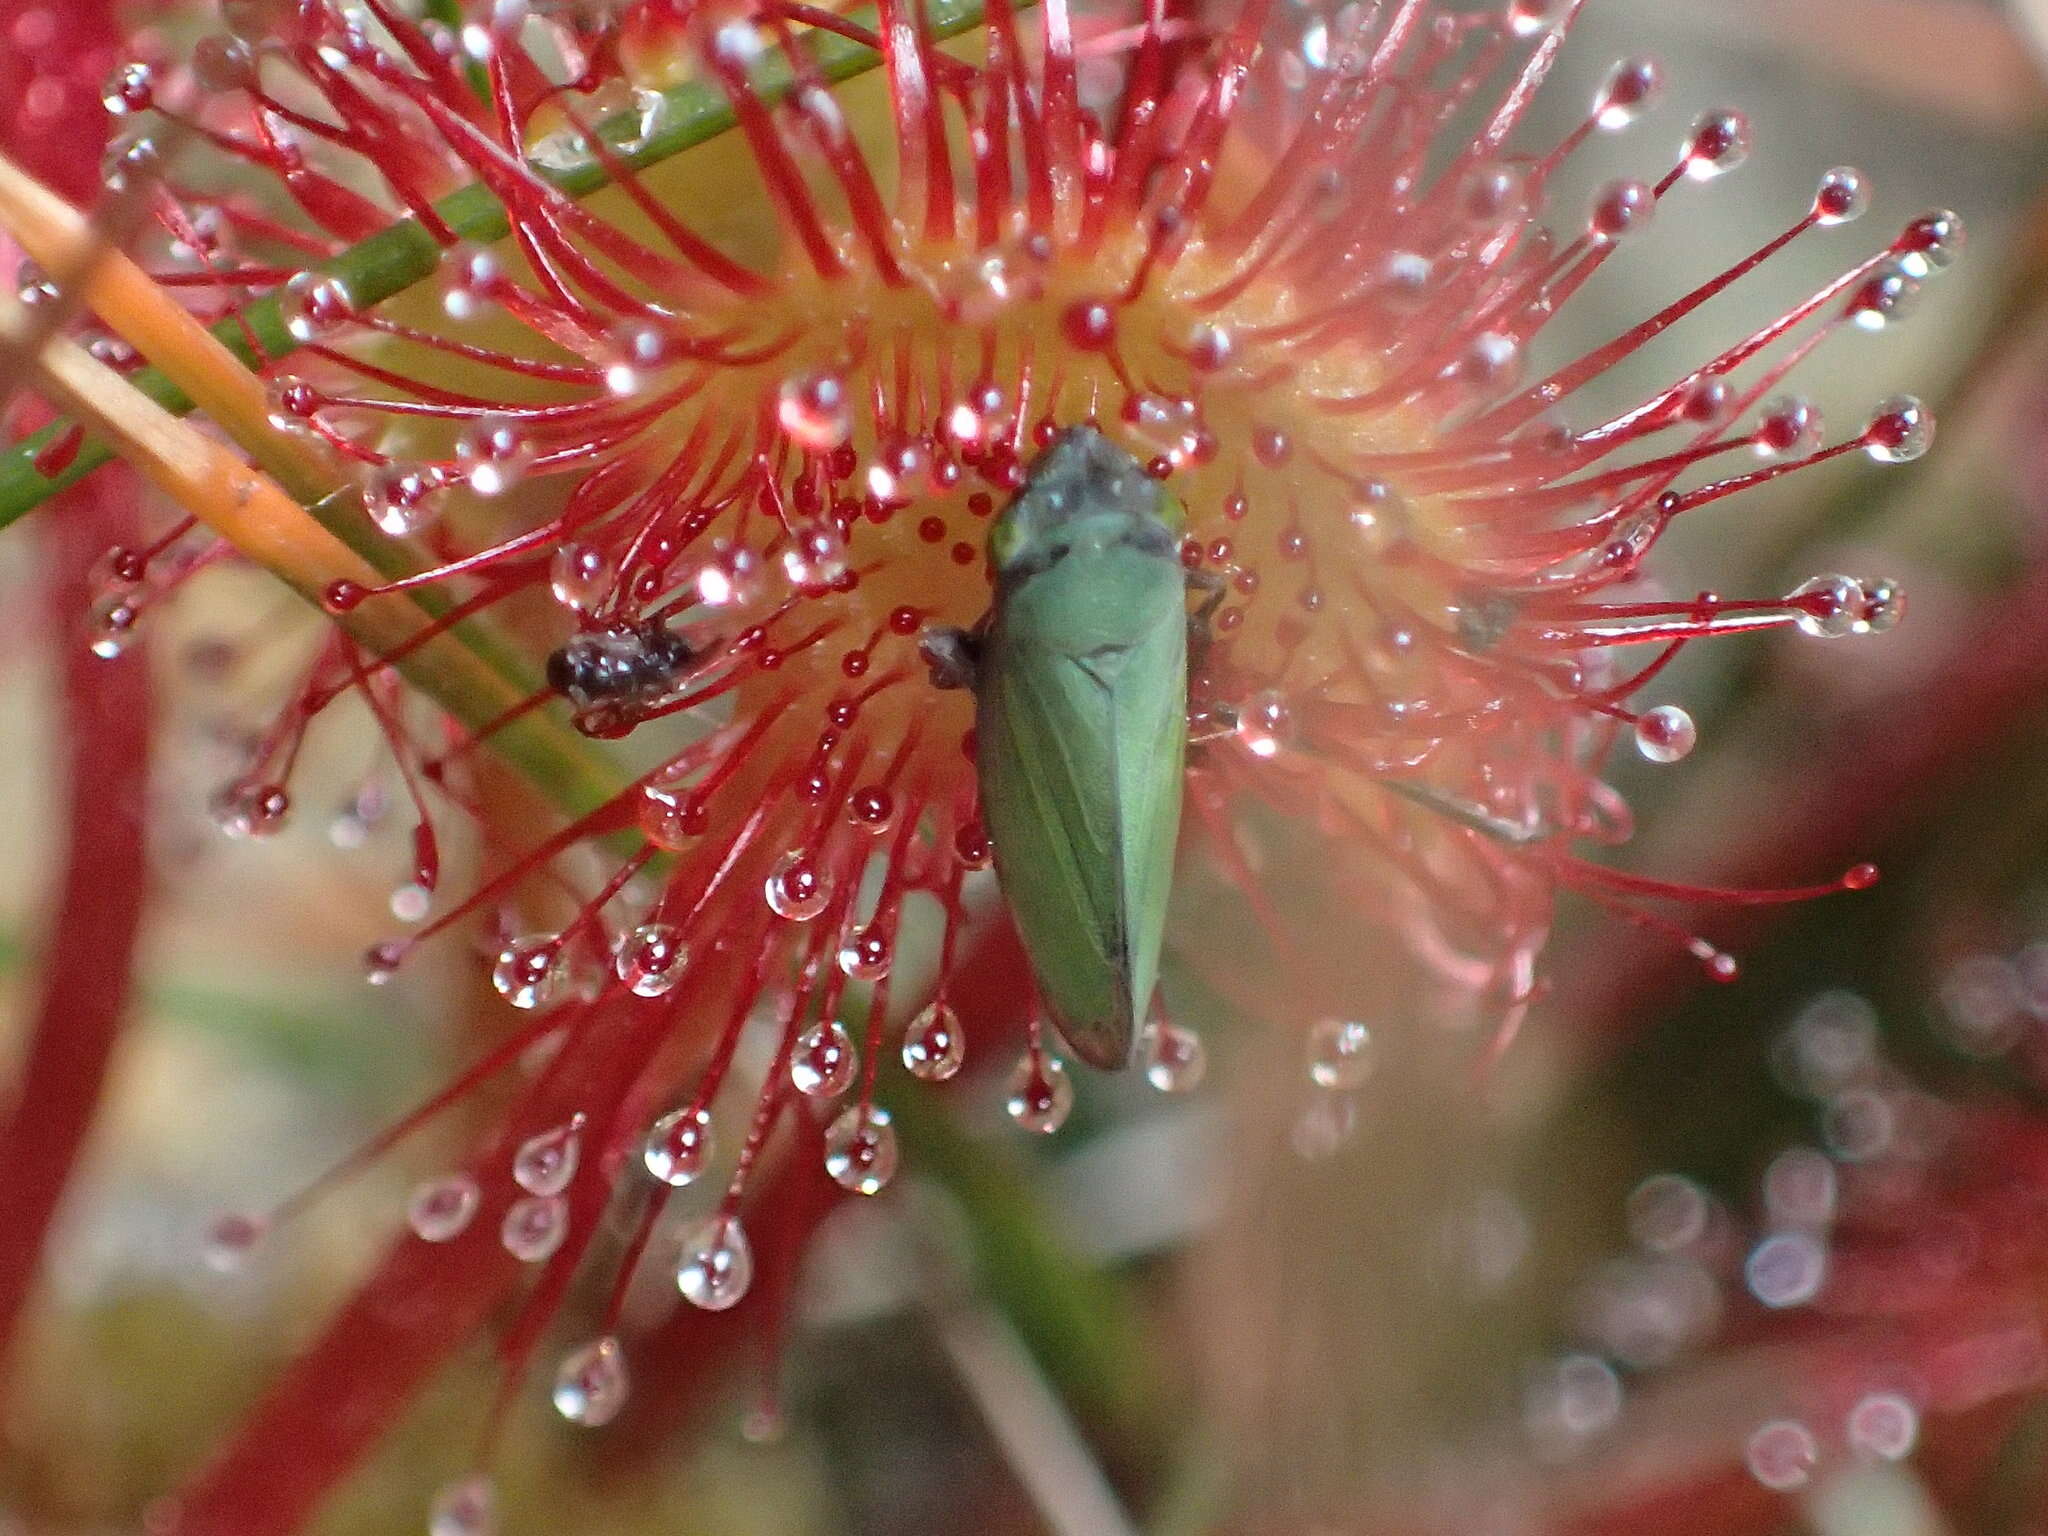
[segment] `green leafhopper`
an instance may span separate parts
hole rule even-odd
[[[996,596],[977,632],[928,631],[925,647],[937,680],[974,687],[979,793],[1001,888],[1019,929],[1052,1022],[1077,1057],[1101,1069],[1123,1068],[1156,985],[1180,817],[1187,736],[1188,618],[1179,545],[1185,514],[1141,464],[1090,426],[1066,430],[1031,464],[1024,486],[994,522],[988,546]]]

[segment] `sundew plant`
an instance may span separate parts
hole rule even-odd
[[[1865,177],[1826,165],[1771,239],[1584,353],[1559,350],[1545,328],[1653,219],[1705,220],[1753,146],[1739,110],[1641,132],[1665,85],[1654,59],[1621,59],[1569,131],[1543,138],[1526,123],[1582,1],[892,0],[858,10],[778,0],[223,0],[168,9],[130,36],[102,9],[18,8],[0,220],[24,261],[5,327],[19,436],[0,465],[0,516],[45,536],[80,776],[58,938],[98,983],[44,997],[12,1143],[39,1146],[0,1279],[11,1322],[99,1088],[142,906],[141,836],[117,815],[141,780],[151,633],[229,565],[265,571],[299,600],[264,639],[274,705],[205,809],[225,838],[263,842],[303,815],[306,765],[365,727],[378,740],[330,856],[390,865],[389,933],[362,956],[363,986],[398,988],[448,954],[498,996],[460,1071],[314,1187],[214,1223],[206,1257],[231,1268],[428,1123],[460,1118],[474,1143],[361,1241],[389,1252],[211,1460],[150,1510],[156,1536],[298,1531],[452,1358],[487,1339],[497,1385],[469,1461],[417,1493],[419,1527],[466,1536],[525,1521],[495,1482],[504,1423],[529,1396],[606,1435],[675,1400],[676,1350],[775,1356],[808,1237],[833,1207],[982,1155],[955,1128],[984,1080],[1019,1135],[1060,1133],[1086,1075],[1047,1021],[1006,913],[977,784],[972,694],[936,685],[931,638],[990,609],[989,527],[1063,433],[1098,430],[1186,512],[1178,559],[1207,603],[1190,645],[1183,818],[1163,984],[1128,1070],[1162,1094],[1228,1094],[1236,1062],[1273,1059],[1332,1104],[1409,1032],[1456,1040],[1479,1097],[1547,988],[1546,947],[1562,892],[1728,982],[1739,960],[1695,931],[1701,910],[1853,896],[1878,879],[1870,863],[1804,870],[1789,888],[1706,889],[1616,865],[1632,817],[1607,776],[1616,753],[1676,765],[1699,736],[1665,671],[1693,643],[1792,630],[1821,644],[1891,630],[1906,598],[1884,571],[1820,572],[1790,589],[1736,597],[1660,584],[1660,543],[1731,497],[1844,455],[1908,464],[1933,442],[1931,411],[1900,395],[1829,431],[1794,376],[1844,331],[1883,331],[1961,252],[1961,220],[1937,209],[1868,233]],[[1702,354],[1669,345],[1728,289],[1771,284],[1780,251],[1829,241],[1838,275]],[[1637,172],[1566,199],[1552,188],[1595,136],[1616,135]],[[1674,1252],[1700,1193],[1675,1181],[1631,1211]],[[1750,1457],[1754,1488],[1818,1454],[1782,1422]],[[653,1278],[686,1329],[634,1303]],[[588,1529],[564,1488],[547,1528]],[[1621,370],[1662,381],[1615,406]],[[1863,1439],[1899,1438],[1885,1396]],[[1796,1293],[1807,1253],[1768,1258]]]

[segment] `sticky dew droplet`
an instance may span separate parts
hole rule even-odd
[[[236,782],[223,787],[209,800],[209,810],[218,829],[231,840],[263,839],[274,835],[283,829],[291,808],[290,795],[281,784]]]
[[[850,401],[844,380],[831,372],[817,371],[796,375],[783,381],[776,396],[776,420],[785,434],[799,447],[812,454],[827,453],[849,441],[852,423]]]
[[[1073,1083],[1064,1063],[1057,1056],[1038,1050],[1027,1050],[1012,1071],[1008,1082],[1005,1103],[1006,1114],[1022,1129],[1036,1134],[1049,1135],[1059,1130],[1071,1112],[1074,1095]]]
[[[849,933],[837,952],[836,960],[841,971],[852,979],[870,982],[880,980],[888,974],[893,960],[893,946],[890,935],[878,923]]]
[[[642,1164],[653,1178],[672,1187],[682,1187],[693,1182],[702,1175],[712,1158],[714,1150],[712,1122],[707,1109],[691,1106],[672,1111],[656,1120],[649,1129],[642,1146]]]
[[[1813,206],[1813,217],[1818,224],[1831,227],[1854,221],[1868,211],[1871,190],[1861,172],[1849,167],[1837,167],[1826,172],[1819,183]]]
[[[551,558],[549,567],[550,589],[557,602],[577,614],[589,613],[609,594],[617,574],[610,555],[595,546],[571,541],[559,547]]]
[[[1319,1088],[1342,1091],[1357,1089],[1370,1079],[1377,1065],[1377,1044],[1370,1026],[1363,1021],[1332,1018],[1317,1021],[1309,1033],[1306,1048],[1309,1079]]]
[[[495,1488],[489,1479],[478,1473],[454,1480],[437,1491],[430,1505],[427,1527],[428,1536],[496,1536]]]
[[[512,939],[501,949],[492,971],[493,988],[516,1008],[532,1011],[544,1010],[562,996],[568,980],[568,968],[561,958],[559,936],[549,934],[531,934]]]
[[[1805,635],[1825,639],[1843,638],[1854,634],[1864,597],[1861,585],[1855,578],[1837,572],[1815,576],[1802,583],[1788,598],[1788,602],[1801,610],[1795,624]]]
[[[1262,760],[1277,757],[1291,738],[1293,727],[1292,712],[1285,695],[1276,690],[1267,690],[1252,696],[1237,712],[1236,736],[1245,749]]]
[[[832,899],[832,882],[826,870],[804,850],[793,850],[779,859],[764,883],[764,896],[768,906],[776,915],[792,922],[809,922],[823,913]]]
[[[906,1029],[901,1051],[904,1066],[913,1076],[928,1082],[944,1081],[956,1076],[964,1062],[966,1045],[963,1027],[957,1014],[944,1000],[936,1000],[919,1013]]]
[[[836,1097],[851,1087],[858,1069],[858,1051],[843,1024],[837,1018],[814,1023],[799,1035],[794,1043],[788,1069],[792,1084],[806,1096],[818,1098]]]
[[[1155,1019],[1147,1024],[1140,1037],[1139,1046],[1147,1082],[1159,1093],[1175,1095],[1193,1092],[1205,1078],[1207,1067],[1206,1045],[1194,1031],[1165,1019]]]
[[[1616,62],[1594,98],[1593,111],[1599,127],[1607,131],[1617,131],[1630,125],[1655,106],[1663,91],[1663,72],[1657,60],[1645,56]]]
[[[309,344],[328,338],[355,317],[356,305],[342,278],[325,273],[301,272],[288,279],[279,295],[278,304],[280,316],[287,330],[297,342]]]
[[[1712,180],[1741,166],[1748,159],[1753,143],[1751,126],[1746,116],[1738,112],[1723,109],[1706,112],[1693,122],[1681,150],[1686,176],[1695,181]]]
[[[557,1412],[568,1422],[595,1429],[611,1422],[625,1406],[631,1388],[622,1345],[615,1337],[607,1336],[595,1340],[567,1354],[558,1365],[550,1397]]]
[[[888,1110],[877,1105],[855,1104],[843,1109],[826,1130],[824,1164],[829,1176],[844,1189],[864,1195],[878,1194],[888,1183],[897,1169],[899,1157],[897,1138]]]
[[[1819,1446],[1811,1430],[1798,1420],[1779,1419],[1766,1422],[1751,1434],[1745,1448],[1745,1462],[1752,1476],[1765,1487],[1780,1492],[1797,1489],[1808,1483],[1819,1457]]]
[[[1882,401],[1873,412],[1864,432],[1864,447],[1869,457],[1881,463],[1898,464],[1913,462],[1928,453],[1934,440],[1935,420],[1932,412],[1915,396],[1897,395]]]
[[[505,1213],[500,1230],[501,1244],[511,1256],[523,1263],[538,1263],[547,1260],[559,1249],[568,1232],[568,1203],[559,1195],[527,1197],[514,1202]]]
[[[220,1274],[231,1274],[241,1269],[266,1234],[267,1224],[262,1217],[248,1212],[229,1212],[218,1216],[208,1229],[203,1247],[203,1257],[207,1267]]]
[[[1697,742],[1697,727],[1688,712],[1676,705],[1660,705],[1641,713],[1635,722],[1634,739],[1639,754],[1651,763],[1665,764],[1676,762],[1690,754]]]
[[[537,1134],[524,1141],[515,1152],[512,1164],[513,1180],[520,1188],[535,1196],[552,1196],[562,1194],[573,1180],[580,1160],[583,1117],[579,1114],[568,1123]]]
[[[677,1274],[677,1287],[686,1300],[707,1311],[724,1311],[738,1304],[745,1297],[753,1278],[753,1260],[748,1240],[737,1218],[719,1212],[694,1229],[684,1241]]]
[[[663,923],[650,923],[638,926],[621,935],[614,949],[614,970],[616,975],[635,995],[645,998],[661,997],[671,991],[687,969],[690,957],[678,927]]]
[[[475,1180],[465,1174],[454,1174],[422,1182],[413,1191],[407,1204],[407,1224],[417,1237],[429,1243],[445,1243],[453,1240],[469,1227],[480,1205],[481,1193]]]
[[[1865,1395],[1852,1406],[1845,1417],[1844,1427],[1845,1437],[1852,1451],[1868,1461],[1899,1461],[1911,1454],[1917,1441],[1919,1426],[1919,1411],[1911,1399],[1897,1391],[1877,1391]]]
[[[454,452],[471,492],[486,498],[501,496],[519,484],[537,455],[526,433],[514,422],[503,417],[486,416],[475,421],[458,435]]]
[[[447,484],[446,476],[435,466],[392,463],[374,467],[363,476],[361,493],[365,511],[380,530],[392,538],[405,538],[427,531],[438,523],[441,512],[441,498]]]

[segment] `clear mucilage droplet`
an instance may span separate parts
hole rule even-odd
[[[1949,210],[1935,210],[1917,217],[1906,229],[1897,244],[1900,264],[1911,274],[1923,280],[1949,268],[1961,254],[1965,243],[1965,230],[1960,216]]]
[[[414,1189],[407,1206],[407,1224],[422,1241],[440,1243],[451,1241],[468,1228],[480,1205],[481,1193],[475,1180],[464,1174],[456,1174],[423,1182]]]
[[[876,924],[849,934],[835,957],[842,972],[854,980],[876,981],[887,975],[893,959],[893,947],[889,933]]]
[[[568,968],[561,958],[559,937],[547,934],[532,934],[511,939],[500,952],[492,972],[493,988],[515,1007],[525,1010],[543,1010],[561,996],[568,980]]]
[[[1151,1021],[1141,1035],[1139,1045],[1147,1081],[1158,1092],[1169,1094],[1187,1094],[1197,1088],[1205,1076],[1207,1067],[1206,1046],[1195,1032],[1165,1019]]]
[[[642,1147],[642,1160],[649,1174],[660,1182],[675,1187],[685,1186],[701,1176],[713,1156],[712,1122],[707,1111],[699,1107],[687,1107],[665,1114],[650,1127]]]
[[[503,1218],[500,1235],[502,1245],[511,1256],[524,1263],[542,1263],[557,1251],[566,1237],[568,1228],[567,1201],[558,1195],[528,1197],[514,1202]]]
[[[884,1188],[897,1170],[899,1155],[896,1135],[889,1112],[880,1106],[856,1104],[843,1109],[828,1128],[825,1139],[825,1166],[829,1176],[842,1187],[859,1194],[874,1195]]]
[[[228,1274],[240,1269],[266,1233],[267,1225],[262,1217],[244,1212],[229,1212],[218,1217],[209,1228],[203,1250],[204,1261],[216,1273]]]
[[[1934,416],[1916,396],[1900,395],[1883,400],[1873,412],[1864,434],[1865,452],[1880,463],[1899,464],[1915,461],[1925,455],[1932,446],[1935,427]]]
[[[550,560],[550,588],[557,602],[578,614],[587,613],[597,607],[610,592],[617,573],[608,554],[595,546],[570,541],[560,546]]]
[[[427,531],[439,521],[446,478],[437,467],[392,463],[372,468],[362,479],[362,499],[366,513],[381,531],[396,539]]]
[[[815,454],[827,453],[849,441],[852,426],[851,403],[844,380],[831,372],[811,372],[785,379],[777,394],[777,420],[785,434],[804,451]]]
[[[551,1394],[553,1405],[566,1421],[594,1429],[612,1421],[624,1406],[631,1389],[623,1350],[617,1338],[607,1336],[596,1340],[570,1353],[559,1364]]]
[[[1817,190],[1813,207],[1815,221],[1824,226],[1834,226],[1853,221],[1867,212],[1870,202],[1870,188],[1860,171],[1847,167],[1837,167],[1824,174]]]
[[[354,318],[357,309],[347,287],[340,277],[318,272],[301,272],[288,279],[279,295],[279,311],[285,327],[296,341],[309,344],[328,338]]]
[[[1819,445],[1824,431],[1824,424],[1818,407],[1802,397],[1784,395],[1764,402],[1753,438],[1758,457],[1778,459],[1789,458],[1811,451]]]
[[[1864,598],[1861,584],[1853,577],[1836,573],[1815,576],[1802,583],[1787,600],[1801,609],[1796,625],[1806,635],[1827,639],[1846,637],[1855,633]]]
[[[1661,764],[1676,762],[1689,754],[1697,743],[1697,727],[1685,709],[1675,705],[1662,705],[1643,712],[1637,719],[1634,730],[1635,743],[1640,754],[1649,761]]]
[[[112,660],[126,653],[138,637],[147,599],[141,592],[108,592],[97,598],[88,611],[85,622],[87,645],[93,655],[102,660]]]
[[[1331,1018],[1318,1021],[1311,1029],[1307,1045],[1308,1070],[1311,1080],[1320,1088],[1342,1091],[1359,1088],[1370,1078],[1377,1064],[1376,1042],[1369,1026],[1362,1021]]]
[[[753,1258],[746,1236],[737,1218],[720,1213],[703,1222],[685,1240],[677,1273],[677,1286],[684,1298],[704,1310],[724,1311],[738,1304],[747,1293],[753,1277]]]
[[[485,417],[471,424],[456,438],[455,457],[463,468],[470,490],[483,497],[499,496],[517,486],[536,456],[534,446],[517,423],[502,417]]]
[[[497,1529],[494,1485],[483,1475],[469,1475],[446,1484],[436,1493],[430,1507],[427,1529],[428,1536],[494,1536]]]
[[[638,997],[653,998],[667,994],[682,976],[689,962],[689,952],[682,944],[680,929],[668,924],[651,923],[638,926],[621,936],[614,951],[614,974]]]
[[[1630,125],[1655,106],[1663,91],[1663,72],[1657,61],[1647,57],[1621,60],[1613,67],[1594,99],[1593,108],[1597,122],[1603,130],[1614,131]]]
[[[154,104],[156,77],[154,69],[146,62],[132,61],[118,65],[108,79],[102,90],[102,103],[110,115],[125,116],[148,111]]]
[[[852,1085],[858,1069],[858,1052],[843,1024],[836,1018],[815,1023],[802,1032],[795,1041],[788,1068],[791,1081],[800,1092],[810,1097],[829,1098],[846,1092]]]
[[[1030,1132],[1047,1135],[1054,1133],[1063,1125],[1071,1112],[1074,1094],[1073,1084],[1064,1064],[1059,1058],[1038,1050],[1028,1050],[1010,1074],[1005,1101],[1006,1112],[1017,1125]]]
[[[216,824],[225,836],[233,840],[268,838],[282,830],[288,817],[291,803],[288,792],[278,784],[237,782],[226,786],[211,798],[209,807]]]
[[[1726,110],[1713,110],[1696,118],[1681,149],[1686,175],[1696,181],[1711,180],[1737,168],[1748,158],[1753,142],[1752,131],[1748,120],[1742,113]]]
[[[566,1124],[530,1137],[516,1151],[512,1166],[513,1179],[519,1187],[536,1196],[555,1196],[566,1190],[574,1178],[580,1160],[582,1119],[580,1115]]]
[[[906,1070],[924,1081],[944,1081],[955,1076],[964,1062],[966,1042],[961,1022],[953,1009],[942,1000],[935,1001],[918,1014],[906,1030],[901,1053]]]
[[[809,922],[824,912],[832,897],[832,883],[826,871],[803,850],[794,850],[781,858],[765,881],[764,894],[767,904],[776,915],[793,922]]]

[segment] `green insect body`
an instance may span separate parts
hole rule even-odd
[[[1066,431],[1032,465],[1021,493],[1000,513],[989,538],[996,597],[975,656],[977,771],[999,882],[1017,924],[1052,1022],[1076,1056],[1101,1069],[1123,1068],[1155,989],[1182,805],[1188,666],[1186,579],[1178,554],[1184,513],[1138,462],[1091,427]]]

